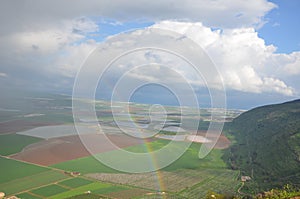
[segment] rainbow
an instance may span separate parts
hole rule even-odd
[[[155,175],[156,173],[157,186],[157,190],[158,192],[162,192],[166,191],[166,189],[163,178],[162,172],[158,169],[156,169],[160,167],[159,166],[157,162],[156,157],[151,152],[155,151],[152,147],[151,143],[146,139],[144,139],[144,145],[145,147],[147,152],[151,154],[150,159],[151,157],[151,161],[153,164],[153,168]],[[162,198],[165,198],[164,194],[163,196],[162,194]]]

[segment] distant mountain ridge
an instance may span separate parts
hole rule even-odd
[[[228,151],[229,163],[233,169],[237,169],[241,170],[242,175],[247,175],[253,178],[252,182],[246,183],[245,189],[260,191],[275,187],[281,187],[285,184],[292,184],[300,187],[300,99],[280,104],[263,106],[262,106],[243,113],[232,121],[227,130],[235,139],[234,143]]]

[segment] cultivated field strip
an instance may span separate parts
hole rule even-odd
[[[225,175],[231,178],[235,178],[235,172],[230,172],[227,170],[222,170],[224,169],[218,170],[212,169],[194,170],[183,169],[175,172],[171,172],[163,171],[155,172],[140,174],[121,174],[101,173],[87,174],[86,176],[102,181],[120,184],[124,184],[156,191],[161,191],[176,192],[184,190],[189,190],[195,186],[195,185],[203,183],[209,179],[214,178],[221,175]]]
[[[208,191],[213,190],[214,192],[229,193],[231,194],[236,193],[237,190],[240,185],[240,181],[238,181],[238,178],[239,172],[230,170],[220,170],[218,173],[218,171],[212,176],[190,188],[187,189],[180,193],[181,196],[191,199],[205,198],[206,195]]]
[[[141,196],[145,195],[150,192],[149,191],[144,189],[133,188],[133,189],[124,190],[115,192],[112,192],[108,194],[107,195],[112,198],[117,198],[128,199],[137,198],[141,198]],[[143,196],[142,198],[144,198]]]
[[[59,172],[50,170],[51,171],[48,171],[29,176],[22,178],[17,179],[6,183],[2,183],[0,184],[1,190],[4,190],[6,194],[13,194],[25,191],[33,188],[38,187],[52,183],[68,178],[67,176]]]

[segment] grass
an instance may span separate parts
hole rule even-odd
[[[69,199],[99,199],[99,195],[93,194],[81,194],[79,195],[73,196],[66,198]]]
[[[218,169],[223,169],[227,167],[226,163],[222,160],[223,151],[218,149],[213,149],[209,154],[209,155],[202,159],[199,159],[198,155],[201,144],[197,143],[192,143],[192,144],[188,150],[178,159],[177,160],[167,167],[162,170],[169,171],[174,171],[178,169],[201,169],[206,168],[213,169],[211,168]]]
[[[62,199],[83,194],[88,191],[90,191],[93,195],[94,193],[101,194],[107,193],[115,191],[116,188],[114,188],[119,186],[117,186],[105,183],[97,182],[96,182],[83,186],[79,187],[63,193],[52,196],[51,199]]]
[[[92,181],[85,179],[77,177],[78,178],[74,178],[63,181],[58,184],[65,186],[72,188],[75,188],[85,185],[92,183]]]
[[[0,163],[1,167],[0,174],[0,185],[3,183],[9,182],[17,179],[36,174],[47,171],[49,171],[49,169],[41,167],[27,163],[22,162],[11,159],[3,158],[5,157],[0,157]]]
[[[21,193],[23,194],[19,194],[16,196],[22,199],[41,199],[41,197],[38,197],[29,193]]]
[[[198,155],[201,145],[200,143],[192,143],[189,148],[185,151],[185,153],[170,165],[169,166],[162,169],[162,170],[167,171],[174,171],[180,169],[191,169],[214,168],[218,168],[222,169],[227,167],[226,163],[222,160],[223,152],[222,150],[217,149],[213,149],[209,154],[209,155],[202,159],[199,159]],[[148,143],[146,147],[143,143],[143,145],[139,145],[126,148],[128,150],[134,152],[148,152],[146,148],[151,148],[152,150],[156,150],[161,148],[168,144],[171,141],[160,139],[162,140],[158,140]],[[169,150],[176,150],[181,148],[182,146],[182,142],[178,142],[173,145],[174,149],[172,148]]]
[[[48,197],[59,194],[68,190],[69,189],[66,189],[58,185],[52,184],[44,187],[43,187],[30,191],[30,192],[35,194],[38,195],[46,197]]]
[[[88,157],[85,157],[68,161],[52,165],[52,167],[57,168],[68,171],[77,171],[83,174],[92,173],[102,172],[109,173],[117,173],[119,172],[108,167],[101,163],[93,157],[91,156]]]
[[[19,152],[25,147],[31,144],[39,141],[42,140],[42,139],[29,136],[14,134],[8,134],[4,135],[0,135],[0,155],[5,155],[3,156],[14,154]]]
[[[7,194],[15,194],[31,189],[49,184],[62,180],[66,178],[66,176],[56,171],[49,170],[44,172],[33,175],[29,175],[25,177],[16,179],[5,183],[0,183],[1,191],[3,191]]]
[[[54,171],[48,168],[42,167],[28,163],[23,162],[3,157],[0,157],[0,163],[1,167],[0,174],[0,185],[1,191],[3,191],[7,194],[16,194],[20,192],[40,186],[45,185],[67,178],[68,177],[58,171]]]
[[[78,177],[62,181],[57,183],[44,186],[18,195],[21,199],[31,198],[35,199],[40,198],[49,198],[60,199],[72,197],[77,198],[93,198],[97,196],[98,199],[100,195],[106,195],[113,192],[117,192],[125,190],[129,190],[130,188],[122,186],[118,186],[106,183],[91,181]],[[84,194],[89,191],[93,194]]]

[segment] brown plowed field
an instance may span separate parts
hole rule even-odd
[[[12,158],[29,162],[42,165],[50,165],[74,159],[91,155],[89,151],[85,147],[82,143],[80,138],[76,135],[71,135],[73,136],[68,136],[44,140],[34,144],[32,144],[24,148],[22,152],[11,156]],[[114,150],[115,148],[110,145],[104,138],[105,138],[103,134],[89,134],[82,137],[85,141],[85,143],[89,143],[89,146],[92,146],[93,153],[99,153]],[[130,146],[144,143],[143,140],[124,135],[118,135],[112,134],[110,135],[106,135],[111,141],[113,143],[120,148],[128,147]],[[218,140],[214,148],[221,149],[229,148],[230,142],[224,135],[221,135]],[[198,132],[197,135],[205,136],[205,132]],[[215,134],[210,134],[210,140]],[[149,139],[145,141],[154,141]]]
[[[46,140],[41,141],[37,143],[30,145],[24,148],[22,152],[11,156],[11,158],[42,165],[50,165],[74,159],[91,155],[84,146],[81,141],[77,134],[73,136],[68,136],[57,138],[53,138]],[[92,135],[85,135],[84,139],[88,142],[93,146],[93,153],[99,153],[107,151],[114,150],[114,148],[108,142],[104,140],[104,134],[94,134]],[[106,135],[111,141],[113,143],[120,148],[122,148],[143,143],[143,140],[124,135]]]

